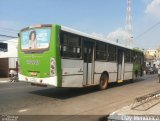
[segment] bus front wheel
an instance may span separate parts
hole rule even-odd
[[[109,78],[108,73],[103,73],[100,78],[100,83],[99,87],[100,85],[100,90],[103,90],[107,88],[108,86],[108,82]]]

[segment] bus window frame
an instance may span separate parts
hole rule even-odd
[[[60,54],[62,59],[67,59],[78,60],[82,60],[83,59],[82,50],[83,52],[82,45],[82,37],[78,35],[64,31],[60,31]],[[66,46],[68,46],[63,43],[64,35],[65,34],[69,34],[70,36],[74,36],[78,37],[80,42],[80,46],[78,46],[80,49],[80,58],[76,57],[78,58],[74,57],[65,57],[63,54],[63,50],[64,44]],[[72,47],[74,46],[69,46]],[[77,48],[77,47],[76,46],[76,48]]]
[[[101,41],[95,40],[95,61],[97,61],[106,62],[108,59],[108,44],[106,44],[106,43]],[[101,54],[101,52],[105,54],[104,57],[106,58],[102,59],[97,58],[97,52],[100,52]],[[104,46],[104,51],[100,50],[97,49],[97,45],[99,44],[104,44],[105,48]]]
[[[126,62],[124,63],[132,63],[132,53],[131,55],[132,51],[133,50],[127,49],[124,50],[125,57],[124,61]],[[125,58],[128,58],[128,57],[125,56],[128,54],[128,53],[126,52],[130,52],[129,53],[129,60]]]
[[[110,62],[116,62],[117,60],[117,56],[118,54],[117,53],[118,49],[116,48],[120,47],[112,44],[108,44],[108,45],[107,49],[108,48],[108,52],[107,50],[108,54],[107,61]],[[111,61],[109,57],[110,55],[110,50],[109,52],[110,47],[109,49],[110,46],[113,46],[115,50],[114,57],[115,55],[114,60],[112,59]],[[112,49],[113,49],[113,48],[112,47]],[[111,52],[112,52],[112,51],[111,50]]]

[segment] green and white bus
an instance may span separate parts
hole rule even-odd
[[[45,25],[40,25],[32,26],[22,29],[19,34],[18,52],[19,62],[19,80],[22,81],[30,82],[31,84],[43,86],[51,85],[55,87],[82,87],[98,85],[100,86],[100,89],[106,89],[109,82],[122,82],[125,80],[132,80],[139,76],[142,76],[143,68],[142,70],[143,60],[143,52],[134,49],[114,42],[110,41],[88,34],[70,28],[63,26],[54,24],[49,25],[47,24]]]

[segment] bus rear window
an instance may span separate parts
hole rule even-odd
[[[51,33],[51,28],[47,28],[49,27],[45,28],[41,28],[31,29],[24,31],[22,31],[21,36],[21,46],[22,50],[37,50],[49,48],[50,37]]]

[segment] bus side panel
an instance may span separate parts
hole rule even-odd
[[[55,27],[51,28],[54,30],[52,31],[55,31],[53,35],[54,40],[53,47],[54,45],[53,51],[54,49],[53,54],[54,55],[55,55],[56,61],[56,67],[57,81],[57,87],[62,87],[62,70],[61,63],[60,48],[60,32],[61,26],[57,25],[51,25]],[[54,46],[55,45],[57,46]],[[55,54],[54,53],[55,51]]]
[[[76,60],[66,59],[62,59],[62,87],[82,87],[83,85],[83,60]]]
[[[99,84],[99,80],[101,75],[104,71],[107,71],[109,74],[109,82],[116,82],[117,80],[117,63],[115,62],[107,62],[95,61],[95,69],[94,80],[94,84]]]
[[[133,78],[133,63],[125,63],[125,67],[124,76],[124,80],[129,80]]]

